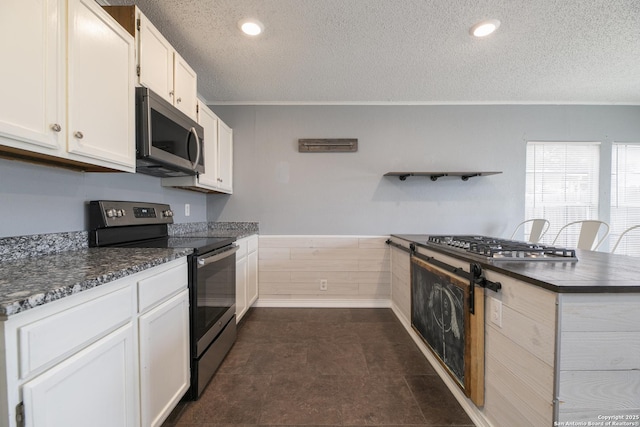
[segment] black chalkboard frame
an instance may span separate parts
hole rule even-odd
[[[474,297],[476,301],[474,315],[470,309],[470,285],[469,281],[429,263],[416,256],[411,256],[411,324],[413,329],[418,335],[435,358],[467,396],[478,406],[482,406],[484,402],[484,289],[480,287],[474,287]],[[452,294],[462,295],[461,312],[463,327],[464,354],[459,356],[463,360],[464,372],[461,376],[459,366],[454,366],[450,357],[448,363],[441,357],[442,351],[435,348],[428,338],[430,334],[425,331],[425,323],[413,318],[416,312],[416,304],[421,304],[416,299],[419,287],[433,289],[436,281],[440,287],[449,287]],[[425,284],[414,283],[417,276],[433,282]],[[427,308],[423,306],[423,311]],[[435,345],[443,344],[440,342]]]

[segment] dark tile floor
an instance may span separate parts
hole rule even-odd
[[[400,426],[474,426],[471,421],[419,350],[390,309],[305,309],[252,308],[240,324],[237,341],[199,401],[179,405],[162,427],[193,427],[274,425],[283,426],[301,425]]]

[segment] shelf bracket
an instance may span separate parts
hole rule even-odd
[[[474,173],[476,174],[463,175],[461,176],[461,180],[464,181],[468,181],[469,178],[474,177],[481,176],[481,173]]]

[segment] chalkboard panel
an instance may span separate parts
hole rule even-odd
[[[411,270],[412,294],[412,326],[419,334],[464,390],[466,373],[465,358],[467,351],[468,310],[468,284],[456,276],[445,272],[418,259],[413,257]]]

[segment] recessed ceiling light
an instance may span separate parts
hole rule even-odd
[[[260,34],[264,29],[263,24],[259,21],[255,19],[243,19],[238,22],[238,26],[242,32],[248,35],[252,36],[256,36]]]
[[[495,19],[488,20],[482,21],[472,26],[470,30],[470,34],[476,37],[484,37],[489,35],[493,33],[497,29],[498,29],[500,25],[500,21]]]

